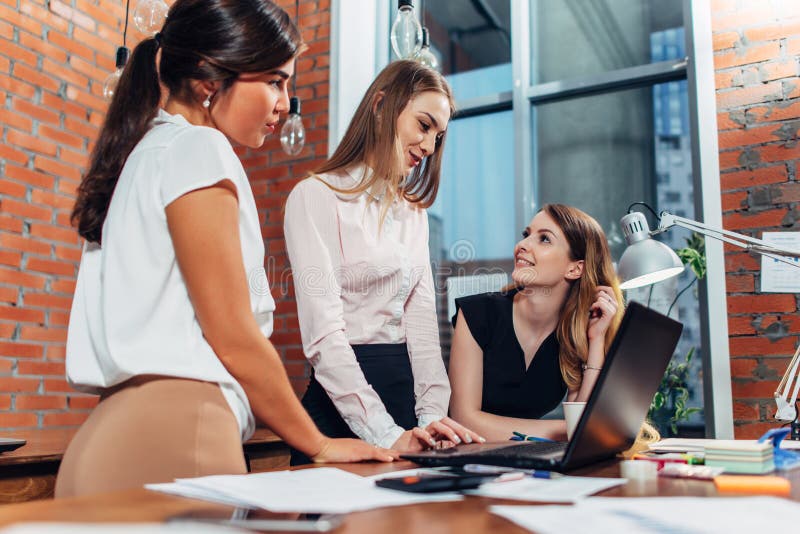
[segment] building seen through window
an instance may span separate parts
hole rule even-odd
[[[448,355],[453,295],[447,292],[478,292],[500,286],[511,269],[513,248],[520,236],[519,214],[531,210],[516,193],[522,180],[532,189],[533,210],[550,201],[574,205],[596,218],[605,229],[615,261],[625,248],[618,222],[630,203],[644,200],[658,212],[665,210],[694,219],[694,188],[688,94],[685,67],[676,74],[661,65],[679,62],[686,56],[682,1],[612,0],[531,0],[528,6],[529,24],[512,24],[512,6],[510,0],[425,0],[417,4],[420,19],[430,32],[432,49],[454,91],[460,114],[450,122],[439,197],[430,211],[431,252],[440,291],[439,308],[441,337]],[[695,289],[685,292],[671,312],[686,325],[676,356],[681,358],[694,346],[690,405],[703,406],[699,307]],[[521,39],[530,49],[528,98],[531,147],[523,155],[515,145],[515,109],[511,102],[515,69],[511,39]],[[665,313],[678,291],[691,282],[693,275],[687,272],[678,279],[626,294],[628,299],[640,300]],[[660,237],[673,248],[685,247],[686,232],[668,232]],[[530,176],[515,175],[515,162],[528,157]],[[704,423],[700,413],[690,423],[699,427]],[[481,276],[456,283],[452,277]],[[523,35],[512,35],[513,28],[522,28]]]

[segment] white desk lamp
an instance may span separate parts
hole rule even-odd
[[[703,223],[671,214],[664,210],[660,216],[659,228],[651,232],[645,217],[641,212],[629,212],[619,221],[628,245],[618,263],[618,273],[621,289],[629,289],[655,283],[679,274],[684,271],[684,266],[673,250],[663,243],[654,240],[650,237],[665,231],[676,225],[791,265],[800,267],[794,260],[800,258],[800,251],[784,249],[770,244],[764,241],[726,230],[709,227]],[[777,407],[775,418],[782,421],[791,421],[791,439],[800,440],[800,423],[798,416],[797,398],[800,391],[800,378],[798,372],[800,361],[800,347],[798,347],[774,395]]]

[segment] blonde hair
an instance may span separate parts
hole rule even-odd
[[[441,164],[446,132],[436,141],[436,150],[428,156],[406,177],[403,172],[403,152],[397,141],[396,128],[397,118],[411,100],[422,93],[432,91],[442,94],[448,99],[451,116],[456,110],[450,87],[440,73],[415,61],[402,60],[391,63],[381,71],[365,93],[341,141],[333,154],[316,173],[340,172],[357,164],[368,164],[373,171],[352,189],[340,189],[324,182],[333,190],[341,193],[356,194],[376,188],[383,192],[381,221],[397,195],[412,203],[426,209],[434,203],[439,187]]]
[[[607,352],[620,324],[624,310],[623,299],[616,274],[614,270],[605,234],[597,221],[580,209],[561,204],[546,204],[539,210],[548,214],[563,232],[569,246],[570,260],[575,261],[582,260],[584,264],[582,275],[571,283],[560,316],[556,331],[559,347],[559,363],[562,376],[568,388],[573,391],[581,386],[583,376],[582,366],[588,355],[588,340],[587,331],[589,320],[590,308],[596,297],[596,288],[601,285],[611,287],[618,305],[617,311],[605,335],[604,351]],[[504,289],[522,289],[513,284]]]
[[[645,420],[641,427],[633,444],[629,449],[621,453],[622,456],[627,459],[631,458],[633,455],[648,452],[650,444],[651,444],[661,440],[661,436],[658,430],[653,424],[646,420]]]

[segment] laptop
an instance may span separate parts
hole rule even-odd
[[[400,455],[423,466],[462,466],[466,464],[482,464],[532,469],[565,471],[612,457],[632,446],[677,344],[683,328],[682,324],[635,302],[630,302],[586,406],[569,442],[524,442],[512,445],[505,443],[463,444],[455,447]]]
[[[23,439],[13,438],[0,437],[0,452],[12,451],[26,444],[26,440]]]

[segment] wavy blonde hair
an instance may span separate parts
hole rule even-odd
[[[588,340],[587,331],[589,320],[590,307],[594,301],[597,286],[604,285],[612,288],[618,307],[617,311],[606,333],[604,343],[604,352],[607,352],[620,324],[624,311],[622,295],[612,261],[605,234],[597,221],[580,209],[562,204],[546,204],[539,210],[548,214],[563,232],[569,246],[570,261],[584,261],[584,268],[581,277],[572,282],[563,305],[556,331],[557,338],[560,346],[559,361],[562,377],[570,390],[578,389],[582,382],[582,366],[588,355]],[[512,283],[502,290],[525,289]]]
[[[403,152],[396,135],[397,118],[411,100],[422,93],[432,91],[444,95],[449,103],[451,116],[456,111],[451,89],[442,74],[413,60],[400,60],[391,63],[381,71],[365,93],[337,149],[316,173],[340,172],[355,165],[368,164],[373,171],[352,189],[340,189],[324,182],[335,191],[348,194],[355,194],[370,190],[383,192],[381,221],[393,201],[399,196],[412,203],[426,209],[433,204],[439,188],[442,157],[446,132],[437,140],[435,152],[427,157],[406,177],[403,171]]]

